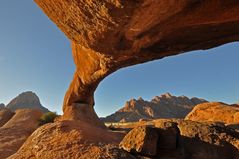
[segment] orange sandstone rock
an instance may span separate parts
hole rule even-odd
[[[222,122],[226,124],[233,124],[238,123],[239,125],[239,107],[230,105],[224,103],[214,102],[209,102],[211,103],[206,103],[200,104],[194,107],[194,109],[187,115],[185,119],[188,120],[198,121],[205,122]]]
[[[78,159],[100,159],[110,158],[134,159],[134,157],[127,153],[121,150],[117,149],[117,146],[123,137],[124,134],[115,132],[112,132],[108,130],[93,126],[87,122],[77,121],[61,121],[57,122],[44,125],[35,131],[28,139],[17,153],[10,157],[10,159],[23,159],[27,158],[38,159],[69,159],[73,158]]]
[[[13,117],[4,125],[0,128],[0,158],[2,159],[6,158],[11,155],[18,151],[18,150],[26,140],[37,127],[38,129],[39,124],[39,120],[42,114],[39,110],[29,109],[18,109]]]
[[[63,109],[65,114],[70,114],[66,112],[73,110],[68,107],[75,107],[74,110],[79,108],[73,103],[87,104],[92,108],[94,104],[94,92],[98,85],[105,77],[121,68],[162,58],[168,56],[179,54],[193,50],[206,49],[212,48],[227,43],[239,40],[239,1],[233,0],[213,0],[207,1],[193,0],[159,0],[98,0],[34,0],[49,17],[66,35],[72,42],[73,55],[76,66],[76,71],[72,82],[65,96],[64,105]]]
[[[138,153],[142,155],[149,156],[155,156],[157,153],[157,145],[159,137],[157,129],[150,127],[144,126],[140,126],[142,127],[137,127],[129,132],[124,138],[121,142],[119,146],[123,149],[129,152],[134,153]]]

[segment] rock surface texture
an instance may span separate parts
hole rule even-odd
[[[133,159],[133,156],[123,151],[118,149],[117,145],[121,140],[125,134],[110,131],[106,129],[103,129],[98,127],[94,127],[88,123],[80,121],[62,121],[44,125],[36,130],[28,139],[17,153],[10,157],[10,159],[24,159],[28,158],[35,159],[94,159],[115,159],[119,158],[126,159]]]
[[[7,104],[6,108],[10,109],[10,110],[14,111],[18,109],[28,108],[31,109],[38,109],[42,112],[44,113],[49,112],[49,110],[41,105],[39,97],[34,93],[30,91],[26,92],[24,92],[20,94],[15,98],[8,103],[10,104]]]
[[[16,110],[16,112],[14,116],[5,124],[1,127],[0,128],[0,159],[4,159],[18,151],[18,150],[22,145],[35,129],[37,129],[39,125],[39,120],[42,114],[39,110],[29,109],[19,109],[21,110]]]
[[[136,127],[128,133],[122,141],[120,147],[129,152],[133,152],[131,150],[135,149],[135,146],[138,146],[138,141],[142,141],[141,145],[148,144],[147,141],[149,140],[142,140],[142,136],[138,135],[141,132],[142,128],[147,128],[143,125],[150,125],[151,132],[147,131],[145,136],[157,136],[157,142],[151,142],[150,147],[156,148],[154,155],[150,157],[157,159],[157,158],[164,159],[235,159],[239,158],[239,133],[232,129],[222,126],[214,124],[201,123],[192,121],[178,120],[155,120],[148,123],[142,123],[142,126]],[[145,154],[139,153],[135,155],[145,155],[149,156],[149,151],[145,151]],[[156,131],[159,134],[155,134]],[[153,132],[153,134],[149,133]]]
[[[130,99],[132,100],[126,102],[125,106],[113,114],[110,115],[104,118],[101,118],[102,121],[107,122],[133,122],[141,120],[155,119],[162,118],[185,118],[188,113],[191,112],[195,105],[207,102],[206,100],[193,97],[193,98],[189,99],[189,98],[185,96],[181,96],[177,97],[172,95],[168,93],[167,93],[160,96],[156,96],[150,101],[143,100],[142,98],[137,99]]]
[[[159,158],[162,159],[239,159],[239,132],[222,125],[213,124],[190,121],[171,119],[161,119],[148,122],[139,122],[134,125],[131,125],[132,130],[126,135],[124,133],[116,132],[112,132],[108,130],[97,127],[94,127],[88,123],[80,121],[63,121],[47,124],[39,128],[32,134],[18,151],[18,152],[11,156],[10,159],[24,159],[28,158],[35,159],[44,159],[53,158],[55,159],[70,158],[89,159],[87,158],[98,159],[143,159],[143,155],[155,159]],[[127,150],[125,152],[118,147],[119,143],[121,148]]]
[[[15,113],[10,110],[6,108],[2,109],[0,109],[0,127],[3,126],[6,122],[10,120]]]
[[[193,50],[206,49],[212,48],[227,43],[239,40],[239,1],[235,0],[212,0],[208,1],[196,0],[119,0],[34,0],[49,17],[66,35],[71,40],[74,60],[76,65],[76,71],[72,82],[65,96],[64,104],[63,108],[64,114],[68,114],[65,119],[71,114],[70,119],[85,120],[82,112],[80,117],[75,113],[71,113],[72,110],[80,112],[83,111],[77,104],[89,104],[89,109],[93,109],[94,101],[94,92],[100,82],[107,76],[113,72],[121,68],[162,58],[168,56],[179,54]],[[90,111],[95,116],[94,111]]]
[[[125,150],[132,153],[138,153],[147,156],[156,156],[157,152],[157,146],[158,138],[158,133],[156,129],[149,127],[144,126],[140,127],[136,128],[138,129],[134,129],[127,134],[122,141],[119,146]]]
[[[210,103],[206,103],[200,104],[194,107],[194,109],[187,115],[185,119],[188,120],[190,120],[202,122],[221,122],[225,124],[239,124],[239,107],[235,105],[230,105],[223,103],[216,102],[212,102]]]

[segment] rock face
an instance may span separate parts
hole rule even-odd
[[[2,109],[0,109],[0,127],[3,126],[6,122],[10,120],[15,113],[10,110],[6,108]]]
[[[38,109],[44,113],[49,112],[49,110],[41,105],[39,98],[36,94],[30,91],[26,92],[25,92],[18,95],[17,97],[10,101],[10,102],[6,107],[11,110],[14,111],[18,109],[27,108],[34,109]]]
[[[188,120],[198,121],[205,122],[209,121],[210,122],[221,122],[227,124],[235,124],[235,123],[239,124],[239,107],[234,105],[230,105],[223,103],[216,102],[212,102],[210,103],[206,103],[200,104],[194,107],[194,109],[187,115],[185,119]]]
[[[172,95],[168,93],[158,96],[154,97],[151,101],[146,101],[141,98],[137,99],[139,100],[134,99],[127,101],[124,107],[113,114],[101,119],[105,122],[129,122],[143,120],[148,119],[169,118],[185,118],[186,115],[192,110],[194,106],[198,104],[207,102],[206,100],[193,97],[193,98],[189,99],[189,98],[185,96],[181,96],[177,97]]]
[[[120,148],[122,148],[127,151],[133,153],[138,153],[147,156],[155,156],[157,153],[157,146],[158,138],[158,133],[156,129],[149,127],[144,126],[140,127],[136,128],[138,129],[134,129],[127,134],[124,138],[120,144]]]
[[[105,77],[121,68],[157,59],[190,51],[195,50],[212,48],[223,44],[239,40],[239,1],[233,0],[213,0],[209,1],[193,0],[184,0],[180,1],[174,0],[167,1],[145,0],[126,1],[124,0],[96,0],[92,1],[76,0],[34,0],[49,17],[66,35],[72,42],[73,55],[76,66],[76,71],[72,82],[65,96],[64,105],[63,109],[64,113],[73,109],[69,107],[74,107],[75,112],[83,110],[73,103],[89,104],[90,109],[93,109],[94,101],[94,92],[98,85]],[[80,117],[82,121],[86,118]]]
[[[12,159],[23,159],[27,158],[38,159],[50,159],[48,158],[57,159],[67,158],[92,159],[100,159],[108,158],[113,159],[117,158],[130,159],[134,159],[134,157],[121,150],[116,147],[123,137],[124,134],[120,133],[112,132],[108,130],[93,126],[87,123],[80,121],[72,121],[63,121],[47,124],[41,127],[34,132],[23,145],[17,153],[10,157]]]
[[[184,154],[187,158],[205,159],[209,158],[222,159],[234,159],[239,157],[239,133],[231,129],[215,124],[205,124],[197,122],[185,121],[182,121],[178,122],[178,127],[180,131],[181,138],[183,145],[179,145],[185,149]]]
[[[150,147],[156,148],[156,151],[152,157],[154,158],[169,159],[226,159],[237,159],[239,156],[239,133],[231,129],[214,124],[209,124],[196,122],[192,121],[176,120],[155,120],[148,123],[142,125],[150,125],[151,131],[145,131],[145,136],[159,136],[154,139],[158,142],[152,141]],[[142,136],[138,135],[143,127],[144,129],[148,126],[139,126],[141,127],[136,127],[128,133],[122,141],[120,145],[126,145],[120,147],[129,152],[138,144],[134,144],[142,140]],[[141,145],[148,144],[147,141],[149,141],[144,139]],[[150,151],[146,151],[147,154],[143,154],[149,156]],[[169,140],[168,143],[164,141]],[[143,155],[139,153],[136,155]],[[156,135],[155,132],[159,132]]]
[[[14,116],[5,124],[0,128],[0,158],[3,159],[15,153],[22,145],[25,141],[31,134],[39,125],[39,120],[42,114],[39,110],[29,109],[18,109],[20,110],[16,110],[16,112]]]
[[[88,123],[80,121],[63,121],[47,124],[36,130],[27,140],[23,145],[10,159],[23,159],[27,158],[36,159],[44,159],[53,158],[57,159],[66,158],[73,158],[86,159],[90,158],[95,159],[122,159],[142,159],[141,155],[155,155],[154,158],[169,159],[237,159],[239,156],[239,133],[227,127],[215,124],[203,123],[192,121],[165,119],[161,119],[148,122],[139,122],[132,126],[133,130],[126,135],[118,132],[114,132],[97,127],[95,127]],[[124,148],[126,151],[137,150],[130,154],[117,148],[120,142],[121,148]],[[151,149],[142,149],[145,143],[147,148],[153,148],[155,151]]]
[[[158,131],[159,139],[157,143],[158,152],[166,150],[172,150],[172,151],[177,149],[178,145],[180,132],[178,126],[177,128],[177,123],[173,122],[158,122],[157,125]]]
[[[105,126],[102,122],[98,120],[98,117],[93,108],[88,106],[90,105],[86,104],[75,103],[68,107],[68,111],[65,112],[63,116],[59,118],[59,121],[70,120],[82,120],[86,122],[95,126],[101,127],[102,128],[106,128]]]

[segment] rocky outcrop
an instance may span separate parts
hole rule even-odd
[[[2,109],[0,109],[0,127],[3,126],[6,122],[10,120],[15,113],[10,110],[6,108]]]
[[[72,82],[65,96],[63,110],[65,114],[68,111],[83,111],[73,103],[88,104],[92,110],[94,103],[94,92],[98,85],[105,77],[121,68],[162,58],[168,56],[179,54],[193,50],[206,49],[212,48],[227,43],[239,40],[239,1],[231,0],[214,0],[208,1],[192,0],[184,0],[180,1],[174,0],[167,1],[145,0],[130,1],[120,0],[97,0],[93,1],[75,0],[34,0],[49,17],[66,35],[72,42],[73,55],[76,66],[76,71]],[[91,110],[93,116],[95,116],[94,111]],[[84,116],[80,119],[84,121]],[[67,113],[72,114],[76,115],[76,113]],[[79,119],[77,116],[73,118]]]
[[[11,110],[14,111],[18,109],[28,108],[33,109],[38,109],[42,112],[44,113],[49,112],[49,110],[41,105],[39,97],[34,93],[30,91],[26,92],[24,92],[18,95],[17,97],[10,101],[10,102],[6,107]]]
[[[185,118],[186,115],[192,110],[194,106],[198,104],[208,102],[205,100],[194,97],[190,99],[188,97],[184,96],[179,96],[177,97],[172,95],[168,93],[167,93],[160,96],[156,96],[150,101],[143,100],[141,97],[137,100],[135,99],[131,99],[131,100],[126,102],[125,106],[113,114],[101,119],[105,122],[131,122],[135,121],[151,119],[166,118]]]
[[[239,133],[231,129],[214,124],[209,124],[196,122],[192,121],[176,120],[155,120],[151,122],[139,127],[136,127],[127,134],[122,141],[120,147],[129,152],[137,156],[139,155],[148,156],[153,158],[172,159],[231,159],[235,159],[239,157]],[[151,145],[147,147],[152,147],[157,150],[153,153],[150,152],[153,150],[146,149],[143,154],[139,151],[132,151],[136,146],[141,145],[149,145],[148,141],[150,141]],[[143,139],[140,135],[142,129],[147,129],[149,123],[151,131],[144,131]],[[157,136],[154,141],[148,140],[153,136]],[[144,139],[144,136],[149,136],[149,139]],[[142,141],[140,145],[138,141]]]
[[[47,159],[51,158],[58,159],[67,158],[88,159],[109,158],[113,159],[117,158],[130,159],[134,159],[134,157],[127,153],[117,148],[118,143],[120,142],[124,135],[124,134],[117,132],[112,132],[108,130],[93,126],[88,123],[80,121],[72,121],[62,121],[44,125],[35,131],[28,139],[17,153],[10,157],[12,159],[22,159],[26,158],[39,159]]]
[[[23,145],[10,159],[19,159],[30,158],[34,159],[63,158],[73,158],[86,159],[90,158],[95,159],[104,159],[109,158],[114,159],[118,158],[121,159],[142,159],[144,155],[149,158],[176,159],[237,159],[239,156],[239,132],[236,131],[225,126],[212,123],[203,123],[192,121],[188,121],[176,119],[161,119],[148,122],[138,122],[131,126],[132,130],[126,135],[117,131],[113,132],[108,130],[93,126],[88,123],[80,121],[63,121],[47,124],[41,127],[34,132]]]
[[[216,102],[212,102],[210,103],[206,103],[200,104],[194,107],[194,109],[187,115],[185,119],[188,120],[198,121],[203,122],[221,122],[227,124],[239,124],[239,107],[235,105],[230,105],[223,103]]]
[[[42,114],[39,110],[29,109],[18,109],[20,110],[16,110],[16,114],[5,124],[0,128],[0,159],[4,159],[13,154],[17,151],[31,134],[39,125],[39,120]]]
[[[157,130],[153,128],[144,126],[140,127],[136,128],[138,129],[134,129],[127,134],[122,141],[119,146],[123,149],[129,152],[134,153],[138,153],[147,156],[155,156],[157,153],[157,144],[159,136]]]

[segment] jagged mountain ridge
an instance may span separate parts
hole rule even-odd
[[[18,109],[29,108],[34,109],[32,108],[38,109],[42,112],[44,113],[49,112],[49,110],[43,106],[42,105],[39,98],[35,93],[31,91],[26,91],[28,92],[24,92],[20,94],[9,102],[10,103],[6,105],[6,109],[7,108],[13,111],[14,111]]]
[[[147,101],[142,98],[141,97],[136,100],[137,99],[130,99],[132,100],[126,102],[124,106],[124,107],[112,114],[104,118],[100,118],[105,122],[126,122],[137,121],[141,119],[147,119],[168,118],[183,118],[193,109],[195,105],[207,102],[206,100],[194,97],[192,98],[191,99],[185,96],[174,96],[169,93],[164,94],[159,96],[155,96],[151,101]]]

